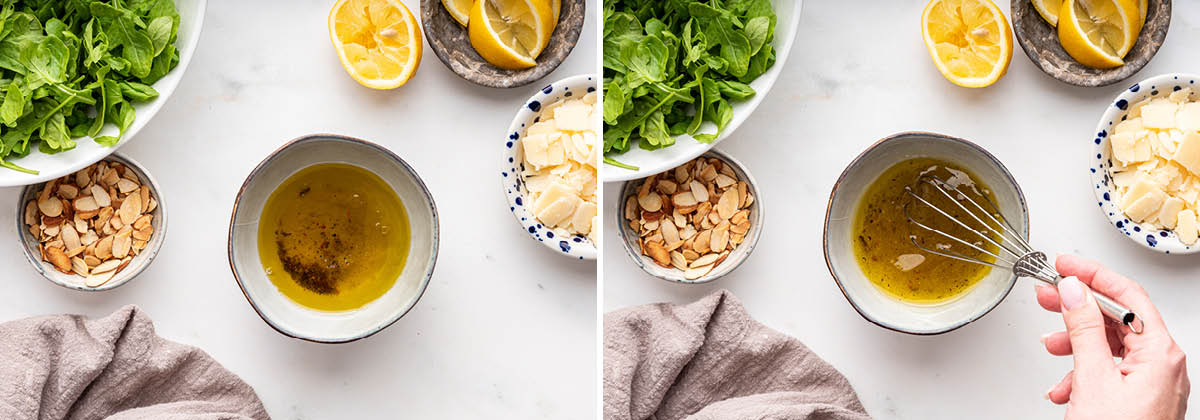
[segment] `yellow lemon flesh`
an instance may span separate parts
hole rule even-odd
[[[1061,8],[1062,0],[1032,0],[1032,4],[1041,17],[1049,23],[1053,27],[1057,26],[1058,20],[1058,14]]]
[[[1005,74],[1012,57],[1012,34],[1007,20],[997,6],[989,0],[931,0],[922,14],[922,29],[925,43],[938,70],[952,83],[966,87],[984,87],[992,84]]]
[[[419,27],[416,20],[407,7],[395,0],[339,0],[334,6],[329,17],[329,27],[331,40],[346,71],[359,83],[372,89],[392,89],[405,84],[418,69],[422,52],[422,40]]]
[[[489,63],[507,69],[521,69],[536,66],[535,60],[548,43],[554,28],[552,17],[552,9],[549,0],[477,0],[472,7],[468,27],[468,35],[474,49]]]
[[[450,15],[460,24],[464,27],[468,25],[469,19],[469,14],[474,2],[473,0],[442,0],[441,2]]]
[[[1123,57],[1133,46],[1141,26],[1138,21],[1139,12],[1132,0],[1064,0],[1059,13],[1058,35],[1062,46],[1070,56],[1083,65],[1095,68],[1109,68],[1123,65]]]

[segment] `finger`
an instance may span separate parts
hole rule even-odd
[[[1126,306],[1138,315],[1146,326],[1154,326],[1159,331],[1165,331],[1161,316],[1150,300],[1144,289],[1137,283],[1130,279],[1104,267],[1099,263],[1071,255],[1060,255],[1056,261],[1056,268],[1062,276],[1076,276],[1094,291],[1105,295]]]
[[[1060,405],[1068,403],[1070,399],[1070,395],[1073,383],[1074,370],[1066,374],[1062,380],[1047,391],[1046,398],[1052,402]]]
[[[1068,277],[1059,281],[1058,290],[1062,304],[1062,314],[1066,325],[1074,359],[1075,375],[1087,381],[1110,375],[1115,371],[1115,366],[1109,346],[1104,319],[1088,287],[1074,277]]]
[[[1059,331],[1044,335],[1041,340],[1048,353],[1057,356],[1066,356],[1072,354],[1072,350],[1069,335],[1066,331]],[[1115,357],[1123,357],[1124,349],[1119,334],[1111,323],[1106,330],[1107,335],[1107,339],[1111,353]]]
[[[1060,312],[1061,306],[1058,293],[1055,287],[1038,283],[1035,287],[1037,300],[1040,306],[1049,311],[1054,312]]]

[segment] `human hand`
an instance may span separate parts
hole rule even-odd
[[[1077,277],[1064,279],[1055,287],[1041,284],[1037,285],[1037,301],[1046,310],[1062,313],[1067,330],[1048,334],[1041,339],[1048,353],[1060,356],[1073,355],[1075,368],[1047,392],[1047,398],[1057,404],[1067,404],[1066,419],[1117,419],[1176,420],[1184,418],[1190,386],[1186,371],[1186,356],[1170,335],[1159,313],[1139,284],[1092,261],[1069,255],[1057,257],[1056,266],[1060,275]],[[1144,333],[1135,335],[1128,327],[1106,319],[1100,311],[1092,294],[1092,289],[1108,296],[1134,311],[1144,321]]]

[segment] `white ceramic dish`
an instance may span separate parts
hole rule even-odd
[[[427,287],[433,273],[439,248],[439,229],[437,212],[431,195],[415,171],[397,156],[381,146],[353,138],[331,135],[310,135],[291,141],[270,155],[251,172],[241,189],[235,202],[230,226],[228,251],[230,264],[240,288],[256,312],[272,327],[281,333],[295,338],[322,343],[340,343],[354,341],[372,335],[392,324],[413,308]],[[401,275],[391,289],[381,297],[359,309],[341,312],[324,312],[303,307],[281,293],[266,275],[260,261],[257,240],[259,218],[268,198],[283,181],[298,171],[315,164],[331,162],[347,163],[367,169],[386,181],[403,201],[410,223],[411,239],[408,259]]]
[[[92,292],[110,290],[127,283],[144,271],[153,261],[159,252],[167,234],[167,218],[166,201],[163,197],[159,183],[137,162],[118,153],[106,157],[107,160],[118,162],[133,170],[140,178],[142,185],[148,185],[151,190],[151,195],[157,202],[156,208],[150,213],[153,217],[151,224],[154,230],[146,248],[132,258],[129,264],[106,283],[98,287],[87,287],[84,283],[84,278],[77,275],[70,275],[60,272],[49,263],[42,260],[38,251],[38,239],[31,234],[24,222],[25,203],[36,198],[36,194],[44,187],[44,183],[29,185],[23,189],[16,214],[17,228],[24,253],[33,266],[43,277],[60,286],[75,290]]]
[[[701,143],[687,135],[677,137],[674,145],[663,149],[651,151],[645,150],[634,144],[627,153],[611,157],[621,162],[639,168],[635,171],[605,164],[601,176],[603,182],[612,182],[639,179],[674,168],[703,154],[731,135],[750,115],[766,96],[782,72],[798,31],[802,0],[772,0],[774,10],[777,16],[777,20],[773,45],[776,50],[776,63],[765,73],[750,84],[756,93],[753,97],[746,101],[733,104],[733,117],[720,136],[711,143]],[[706,121],[699,132],[711,133],[717,131],[714,124]]]
[[[1107,105],[1090,141],[1091,147],[1089,157],[1090,183],[1095,194],[1100,211],[1121,234],[1141,246],[1170,255],[1185,255],[1200,252],[1200,244],[1188,246],[1182,243],[1173,231],[1157,229],[1150,225],[1134,223],[1126,217],[1113,199],[1114,195],[1110,172],[1112,164],[1110,157],[1109,135],[1114,126],[1125,119],[1128,107],[1150,97],[1169,95],[1175,90],[1185,87],[1200,90],[1200,75],[1179,73],[1170,73],[1152,77],[1126,88],[1111,102]]]
[[[641,254],[637,233],[632,230],[622,211],[627,197],[636,194],[636,189],[640,184],[640,180],[627,181],[622,188],[618,208],[613,211],[625,252],[639,268],[654,277],[672,282],[690,284],[702,284],[722,278],[742,265],[754,250],[760,237],[764,218],[761,193],[754,178],[739,161],[717,149],[712,149],[703,156],[717,158],[731,165],[739,179],[747,183],[748,191],[754,198],[754,202],[750,205],[750,218],[751,227],[741,244],[736,247],[724,261],[707,274],[695,280],[687,280],[682,271],[674,268],[665,268],[657,264],[651,258]]]
[[[501,180],[507,204],[514,217],[526,234],[557,254],[580,260],[595,260],[597,256],[597,246],[586,237],[577,235],[566,237],[556,233],[539,223],[527,206],[530,204],[521,174],[523,166],[523,151],[520,140],[527,127],[538,120],[540,113],[540,107],[545,104],[550,104],[567,97],[586,94],[599,88],[594,75],[585,74],[568,77],[544,87],[522,104],[504,136],[504,148],[501,164]]]
[[[0,168],[0,187],[25,185],[44,182],[75,172],[108,156],[127,143],[144,127],[165,104],[182,78],[196,48],[200,35],[206,8],[207,0],[174,0],[180,17],[180,24],[176,46],[180,55],[179,65],[151,86],[160,94],[154,100],[134,105],[136,118],[116,147],[107,147],[97,144],[89,137],[76,138],[77,146],[72,150],[51,155],[34,151],[24,157],[10,161],[25,168],[40,171],[37,175],[28,174],[12,170]],[[113,124],[106,124],[99,135],[104,136],[116,136],[120,131]]]
[[[952,162],[969,169],[992,189],[1002,213],[1008,217],[1016,230],[1028,237],[1028,216],[1025,199],[1018,185],[1006,168],[992,155],[980,147],[965,140],[932,133],[900,133],[884,139],[869,148],[850,163],[834,186],[826,213],[823,244],[827,265],[839,287],[851,305],[867,320],[890,330],[912,334],[927,335],[944,333],[958,328],[984,316],[1005,298],[1015,283],[1016,278],[1010,271],[994,269],[963,295],[937,305],[920,305],[903,302],[890,296],[864,276],[856,260],[852,245],[854,216],[863,192],[887,169],[904,160],[916,157],[932,157]]]

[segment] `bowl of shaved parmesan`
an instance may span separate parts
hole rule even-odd
[[[1197,222],[1200,211],[1200,82],[1200,75],[1177,73],[1170,73],[1149,78],[1126,88],[1108,105],[1094,133],[1093,152],[1090,157],[1091,180],[1100,211],[1120,233],[1142,246],[1171,255],[1200,253],[1200,227]]]
[[[600,113],[598,94],[598,80],[595,75],[585,74],[566,78],[543,87],[522,104],[504,136],[504,149],[501,171],[502,185],[509,208],[525,234],[557,253],[577,260],[595,260],[597,255],[597,239],[601,225],[598,218],[597,168],[599,155]]]

